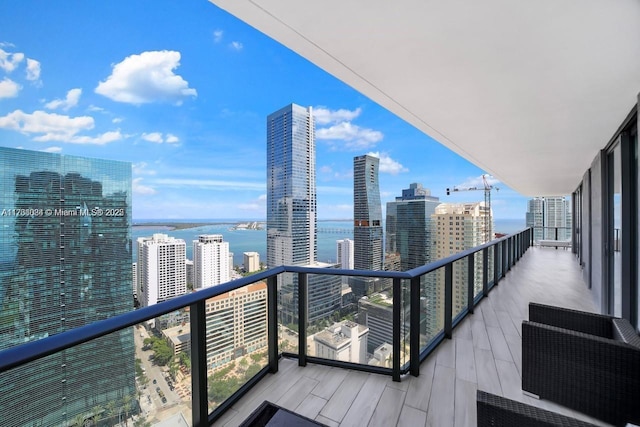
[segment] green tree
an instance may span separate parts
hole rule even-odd
[[[100,405],[99,404],[92,407],[92,414],[93,426],[97,426],[102,416],[104,409],[101,405]]]
[[[179,365],[177,364],[175,360],[171,360],[169,364],[169,371],[170,375],[175,382],[176,379],[176,375],[179,369]]]
[[[76,427],[83,427],[85,422],[85,418],[84,414],[78,414],[73,418],[71,422],[71,426]]]
[[[113,418],[118,414],[117,405],[115,401],[109,401],[106,406],[106,410],[107,416],[114,425]]]
[[[184,366],[189,370],[191,369],[191,360],[190,356],[186,353],[184,352],[180,352],[178,355],[180,363]]]
[[[236,377],[232,377],[225,379],[221,379],[209,382],[209,398],[216,402],[220,402],[226,400],[230,396],[237,390],[238,390],[241,384]]]
[[[145,417],[143,416],[139,416],[134,422],[134,427],[151,427],[151,423],[147,421]]]
[[[250,365],[248,369],[246,370],[245,375],[245,380],[249,380],[250,379],[258,373],[262,368],[260,365],[253,363],[255,364]]]

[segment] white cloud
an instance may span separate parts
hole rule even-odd
[[[320,167],[319,171],[324,174],[332,174],[333,172],[332,168],[329,166],[325,166],[327,165]]]
[[[24,60],[24,53],[10,53],[0,48],[0,68],[4,70],[5,72],[10,73],[16,68],[18,64]]]
[[[228,46],[237,51],[239,51],[243,49],[243,45],[241,42],[237,41],[232,41]]]
[[[93,105],[90,105],[88,108],[89,111],[98,112],[103,112],[104,110],[104,108]]]
[[[132,171],[134,175],[155,175],[157,171],[149,169],[148,168],[147,169],[148,165],[146,162],[138,162],[140,163],[136,163],[132,164]]]
[[[351,121],[356,118],[361,114],[361,107],[354,110],[341,109],[337,110],[331,110],[323,106],[313,107],[313,113],[316,123],[316,124],[323,125],[333,123],[337,123],[345,121]]]
[[[66,111],[73,107],[77,105],[80,97],[82,93],[82,89],[78,88],[75,88],[68,91],[65,99],[58,99],[51,101],[45,105],[46,108],[54,110],[59,108]]]
[[[383,135],[381,132],[366,128],[362,128],[349,122],[342,122],[328,128],[321,128],[316,131],[316,138],[322,140],[339,140],[345,142],[344,148],[351,150],[361,150],[373,147],[377,143],[383,139]]]
[[[152,132],[150,133],[143,133],[141,137],[143,139],[149,142],[157,143],[160,144],[164,142],[163,138],[162,133],[158,132]]]
[[[32,81],[38,81],[40,77],[41,69],[41,65],[39,61],[33,59],[27,58],[26,75],[27,80]]]
[[[17,96],[21,88],[21,86],[15,82],[5,77],[0,83],[0,99],[5,98],[11,98]]]
[[[57,146],[53,146],[44,149],[41,151],[52,153],[58,153],[62,152],[62,148]]]
[[[113,67],[112,74],[104,81],[100,82],[94,91],[115,101],[139,105],[144,103],[159,102],[168,102],[180,105],[185,98],[198,96],[196,90],[188,87],[188,82],[172,71],[180,65],[181,53],[176,51],[149,51],[136,55],[131,55]]]
[[[385,153],[375,152],[369,152],[368,154],[372,156],[377,157],[380,159],[379,169],[380,173],[387,173],[392,175],[396,175],[399,173],[406,172],[410,171],[408,169],[398,162],[394,160]]]
[[[262,182],[231,181],[221,180],[195,179],[171,178],[156,179],[154,183],[167,186],[184,188],[189,187],[193,187],[205,189],[214,189],[235,191],[240,189],[247,190],[251,190],[264,191],[266,183]]]
[[[143,133],[141,137],[144,140],[155,143],[160,144],[164,143],[171,144],[176,144],[180,141],[178,137],[174,135],[169,133],[165,136],[160,132],[151,132],[149,133]]]
[[[487,184],[490,186],[494,186],[500,183],[499,180],[490,175],[486,174],[487,175],[482,175],[475,177],[470,177],[466,179],[463,183],[455,186],[456,188],[463,189],[472,189],[470,188],[484,189],[485,187],[484,183],[483,176],[486,177]]]
[[[221,41],[223,37],[223,30],[218,29],[213,32],[213,34],[214,42],[217,43],[221,42]]]
[[[65,141],[72,143],[81,144],[90,144],[103,145],[112,142],[118,141],[123,139],[127,136],[123,135],[119,130],[117,131],[109,131],[94,137],[84,136],[75,136]],[[35,138],[33,140],[39,140],[41,139]]]
[[[82,131],[94,129],[94,118],[87,116],[71,117],[43,111],[36,111],[30,114],[17,110],[0,118],[0,128],[18,131],[27,134],[40,134],[32,139],[36,141],[45,142],[56,141],[80,144],[104,144],[123,139],[125,136],[118,131],[110,131],[93,137],[89,136],[77,135]]]
[[[266,194],[262,194],[258,198],[247,203],[239,204],[237,207],[242,210],[249,211],[255,211],[263,213],[266,207]]]
[[[134,194],[147,195],[152,195],[157,193],[157,191],[152,187],[144,185],[142,183],[143,178],[137,177],[139,178],[134,178],[132,181],[132,189]]]
[[[116,124],[122,122],[123,120],[123,118],[114,118],[113,120],[112,118],[112,123]]]

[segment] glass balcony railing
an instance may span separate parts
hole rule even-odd
[[[421,363],[442,340],[451,337],[453,328],[479,302],[531,245],[533,230],[528,229],[407,272],[347,270],[293,266],[282,266],[45,338],[0,351],[0,388],[21,387],[25,392],[25,405],[37,405],[49,399],[66,409],[55,419],[40,417],[17,419],[6,409],[0,416],[1,425],[98,425],[150,425],[165,412],[179,415],[181,425],[206,426],[218,418],[266,375],[278,371],[278,359],[283,356],[297,358],[300,366],[315,363],[388,375],[398,382],[403,374],[418,375]],[[92,399],[92,386],[102,381],[119,382],[112,396]],[[94,369],[103,362],[105,370]]]

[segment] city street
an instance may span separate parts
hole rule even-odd
[[[184,405],[188,413],[189,410],[185,402],[181,399],[179,395],[170,389],[167,383],[165,376],[169,376],[168,372],[163,371],[163,367],[158,366],[152,363],[148,358],[154,354],[152,350],[142,351],[144,339],[149,337],[148,331],[142,327],[135,327],[135,333],[134,337],[136,358],[141,359],[141,366],[145,372],[145,376],[150,380],[143,392],[140,401],[143,412],[147,414],[148,418],[157,417],[158,413],[167,408],[180,405]],[[161,397],[156,389],[159,388],[166,398],[166,403],[163,403]]]

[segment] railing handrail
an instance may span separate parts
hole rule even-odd
[[[154,305],[135,310],[73,329],[41,339],[29,342],[0,351],[0,373],[52,354],[92,340],[194,304],[269,278],[284,273],[327,274],[331,275],[387,278],[412,279],[436,270],[446,265],[467,257],[486,248],[494,246],[527,230],[527,228],[519,232],[493,240],[484,244],[458,253],[451,256],[405,272],[364,270],[356,270],[325,268],[318,268],[311,266],[279,266],[248,276],[165,301]]]

